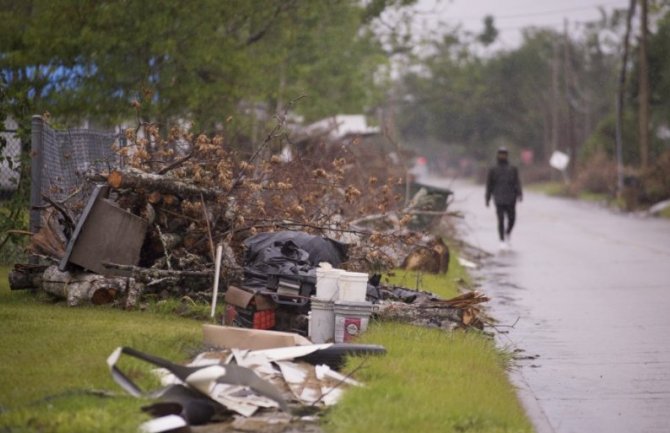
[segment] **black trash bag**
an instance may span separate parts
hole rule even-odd
[[[244,271],[244,287],[264,289],[268,287],[268,277],[294,277],[295,281],[315,283],[315,268],[322,262],[327,262],[337,268],[346,258],[346,245],[331,239],[294,231],[260,233],[245,240],[243,245],[247,248]]]
[[[308,253],[308,261],[311,266],[315,267],[322,262],[328,262],[334,267],[339,267],[343,262],[347,260],[347,246],[344,244],[329,238],[312,235],[304,232],[294,231],[284,231],[280,232],[266,232],[258,234],[246,239],[243,244],[247,247],[246,265],[253,263],[257,263],[260,258],[259,255],[262,251],[278,242],[282,243],[291,242],[301,249]]]
[[[309,263],[309,253],[299,247],[291,240],[285,241],[274,241],[269,245],[257,251],[248,250],[244,270],[244,286],[249,288],[266,289],[268,286],[268,281],[270,277],[287,276],[311,278],[315,279],[315,268]]]
[[[255,253],[251,261],[248,253],[246,265],[255,271],[264,274],[298,274],[304,272],[308,272],[312,267],[309,261],[309,253],[297,246],[294,242],[290,241],[277,241]]]

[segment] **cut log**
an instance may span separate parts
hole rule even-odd
[[[436,274],[439,273],[446,273],[448,270],[450,252],[447,246],[440,237],[425,245],[416,247],[404,260],[402,267],[407,270],[428,272]]]
[[[152,205],[160,203],[162,197],[161,193],[157,191],[152,191],[147,197],[147,201]],[[108,177],[108,181],[109,183],[109,179]]]
[[[479,329],[483,329],[483,323],[481,317],[481,311],[474,307],[460,308],[446,305],[439,302],[431,302],[427,304],[416,305],[397,302],[382,304],[376,316],[382,320],[396,321],[413,324],[421,326],[436,327],[450,330],[459,327],[473,327]]]
[[[150,282],[153,280],[164,278],[205,278],[212,279],[214,275],[214,271],[191,271],[169,270],[149,268],[144,268],[137,266],[114,264],[116,263],[103,263],[103,266],[109,269],[113,269],[125,272],[137,279],[144,282]]]
[[[136,284],[134,278],[118,277],[107,277],[97,274],[82,272],[65,272],[59,271],[57,266],[50,266],[43,273],[41,286],[42,290],[58,298],[65,299],[69,306],[75,306],[89,304],[99,305],[109,303],[120,297]]]
[[[411,323],[426,321],[431,322],[437,327],[445,327],[443,322],[447,321],[458,324],[463,324],[463,311],[457,308],[449,307],[425,309],[419,308],[415,305],[396,302],[383,305],[376,315],[382,320],[397,321]]]
[[[129,286],[124,306],[125,309],[133,309],[137,307],[139,303],[145,288],[145,285],[138,282],[134,284]]]
[[[122,265],[111,263],[104,263],[103,265],[108,268],[120,271],[127,275],[132,276],[134,280],[142,284],[146,284],[146,288],[153,287],[161,284],[162,282],[169,281],[171,286],[178,282],[188,282],[189,289],[195,291],[200,291],[196,288],[202,287],[204,291],[211,287],[214,277],[214,270],[195,271],[173,270],[169,270],[150,268],[144,268],[137,266]],[[242,276],[242,268],[236,265],[232,266],[224,260],[222,266],[220,279],[223,285],[230,281],[239,280]]]
[[[169,176],[143,172],[135,169],[128,169],[124,170],[116,170],[112,171],[106,176],[102,176],[110,186],[116,189],[123,189],[128,188],[132,189],[143,190],[148,194],[152,194],[156,192],[165,195],[174,195],[182,197],[200,197],[200,195],[207,199],[213,199],[221,192],[213,189],[205,188]],[[97,176],[93,176],[92,181],[100,178]]]
[[[40,287],[42,282],[42,276],[46,267],[41,265],[32,265],[16,264],[8,276],[9,284],[11,290],[15,290],[36,289]]]

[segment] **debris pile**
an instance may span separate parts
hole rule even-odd
[[[420,326],[441,328],[448,330],[473,327],[481,330],[484,326],[486,318],[478,305],[489,301],[489,298],[476,291],[467,292],[447,300],[441,299],[430,293],[400,288],[382,289],[382,299],[378,313],[378,317],[383,320],[394,320],[409,323]]]
[[[268,232],[293,231],[293,240],[282,243],[282,260],[301,249],[311,254],[310,246],[296,241],[300,235],[327,242],[334,251],[326,258],[312,257],[307,266],[313,268],[322,260],[351,271],[374,273],[402,266],[436,272],[447,272],[448,250],[441,239],[416,231],[420,225],[433,223],[445,214],[451,191],[423,188],[404,205],[407,187],[401,165],[392,162],[386,154],[354,144],[335,146],[305,138],[288,157],[285,151],[272,155],[271,149],[281,149],[283,133],[280,127],[271,130],[264,142],[248,155],[227,147],[222,136],[195,135],[175,128],[163,139],[155,125],[143,124],[140,128],[126,130],[127,146],[117,149],[123,160],[122,167],[88,174],[84,183],[61,203],[44,196],[47,205],[39,233],[32,235],[31,252],[50,268],[18,266],[12,274],[13,288],[38,288],[67,300],[70,305],[113,302],[124,308],[137,308],[145,297],[189,296],[194,299],[209,300],[217,266],[223,291],[230,283],[259,288],[266,283],[277,292],[278,276],[254,266],[250,252],[260,256],[276,246],[258,243]],[[308,272],[286,268],[272,271],[301,277],[300,285],[313,278]],[[291,258],[299,268],[301,257]]]
[[[122,388],[135,397],[151,398],[155,401],[141,409],[156,418],[142,426],[142,430],[153,433],[171,431],[175,428],[219,422],[241,425],[276,423],[283,425],[297,421],[316,421],[314,415],[318,409],[336,404],[347,387],[363,385],[357,381],[337,371],[343,366],[345,355],[361,356],[384,355],[384,347],[372,345],[347,345],[325,344],[316,345],[296,334],[237,329],[205,324],[205,342],[213,349],[199,354],[188,365],[178,365],[167,360],[126,347],[119,347],[108,357],[107,363],[113,378]],[[157,367],[153,372],[160,380],[162,388],[150,391],[144,390],[119,366],[125,356],[138,359]]]

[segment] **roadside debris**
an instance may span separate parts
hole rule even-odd
[[[403,166],[389,159],[387,149],[373,146],[350,146],[325,142],[322,138],[301,137],[295,158],[287,160],[268,153],[281,128],[279,124],[251,155],[239,155],[226,147],[222,136],[197,135],[174,128],[167,137],[160,136],[157,125],[145,124],[126,132],[127,146],[116,149],[122,165],[102,172],[88,172],[76,191],[61,201],[52,200],[45,191],[41,229],[31,237],[31,252],[47,264],[59,264],[59,270],[85,279],[89,274],[134,279],[108,301],[125,308],[137,308],[147,298],[213,293],[216,262],[220,262],[220,294],[224,294],[229,285],[275,291],[275,326],[287,330],[307,329],[305,302],[297,302],[295,297],[309,298],[315,294],[309,289],[317,283],[314,269],[321,261],[351,271],[373,274],[396,267],[433,272],[448,272],[449,250],[440,238],[425,233],[446,214],[452,191],[407,184]],[[39,277],[27,277],[25,267],[15,271],[13,289],[35,288],[43,290],[43,281]],[[86,298],[52,289],[53,295],[74,299]],[[216,252],[221,250],[221,261],[216,260]],[[294,297],[286,303],[285,295]]]
[[[476,291],[471,291],[447,300],[441,299],[429,293],[400,288],[382,290],[383,299],[380,303],[377,315],[381,320],[395,320],[421,326],[441,328],[447,330],[452,330],[458,328],[470,328],[483,329],[484,325],[487,320],[479,305],[489,301],[489,298]]]
[[[88,304],[98,305],[111,303],[118,297],[126,294],[135,290],[136,281],[132,278],[114,277],[107,277],[93,273],[60,271],[57,266],[53,265],[45,270],[41,278],[41,287],[45,292],[57,297],[66,299],[69,306]]]
[[[204,325],[205,343],[240,342],[243,347],[265,347],[261,349],[248,349],[229,347],[201,353],[185,366],[126,347],[117,348],[106,360],[113,378],[128,393],[136,397],[147,397],[156,401],[143,407],[144,411],[158,418],[143,425],[142,430],[156,433],[178,428],[215,422],[240,423],[239,417],[252,418],[258,423],[282,422],[287,423],[299,418],[304,411],[299,407],[320,408],[336,404],[347,387],[363,385],[358,381],[337,371],[342,366],[344,355],[368,356],[385,354],[383,347],[371,345],[353,345],[313,344],[299,335],[266,331],[246,330],[210,325]],[[156,390],[142,390],[119,365],[124,356],[135,358],[159,368],[152,370],[160,380],[162,387]],[[292,340],[293,344],[280,346]]]
[[[458,260],[460,265],[468,269],[477,269],[477,264],[471,261],[461,257],[459,257]]]
[[[153,125],[144,125],[144,138],[137,138],[137,131],[127,130],[128,146],[118,150],[124,165],[88,175],[79,193],[58,203],[45,196],[47,204],[40,231],[32,236],[31,249],[42,265],[18,265],[10,277],[13,289],[35,288],[67,301],[68,305],[111,303],[123,308],[141,308],[147,298],[187,297],[209,302],[216,322],[232,326],[204,325],[204,338],[207,349],[185,366],[126,347],[117,348],[106,360],[115,381],[131,395],[152,400],[142,409],[156,418],[141,427],[146,432],[187,431],[193,426],[223,421],[240,430],[256,431],[258,425],[315,422],[318,409],[336,404],[346,388],[363,385],[341,371],[348,358],[385,354],[384,347],[356,343],[356,339],[375,320],[394,320],[446,329],[482,327],[480,304],[488,299],[473,292],[446,301],[432,294],[381,284],[381,272],[395,268],[438,273],[448,273],[450,251],[441,237],[429,234],[447,215],[452,191],[407,183],[397,164],[380,163],[380,158],[365,156],[370,149],[303,142],[297,157],[287,160],[272,155],[260,162],[276,131],[251,155],[243,157],[225,149],[222,137],[195,136],[175,130],[164,140]],[[139,360],[153,365],[162,387],[156,391],[142,388],[134,366]],[[217,302],[224,302],[222,317],[215,317]]]

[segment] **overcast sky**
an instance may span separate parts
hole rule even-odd
[[[559,30],[563,29],[563,22],[566,17],[571,24],[571,28],[578,26],[580,22],[596,20],[600,17],[598,8],[602,7],[609,12],[614,8],[627,8],[629,0],[419,0],[415,10],[419,11],[416,17],[418,28],[424,31],[434,31],[439,29],[439,22],[445,22],[451,26],[461,24],[464,29],[477,33],[481,31],[483,27],[482,21],[487,14],[495,17],[495,24],[500,33],[496,48],[503,48],[508,49],[516,47],[521,41],[521,29],[530,26],[547,26]]]

